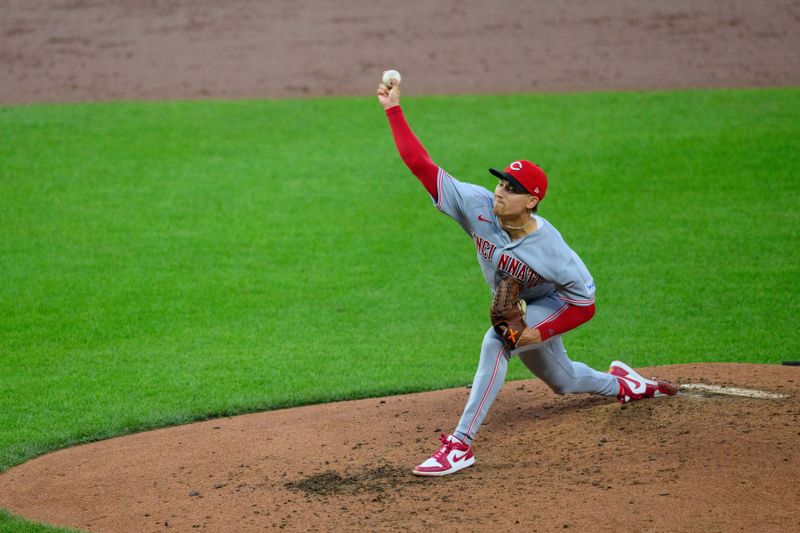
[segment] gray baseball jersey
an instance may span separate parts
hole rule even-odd
[[[522,238],[512,241],[493,213],[494,194],[483,187],[458,181],[440,168],[437,180],[438,196],[435,204],[438,209],[456,220],[473,239],[477,253],[477,258],[487,283],[493,291],[502,277],[510,275],[520,280],[523,285],[521,298],[530,301],[555,294],[561,301],[580,306],[594,303],[595,285],[591,275],[583,262],[567,244],[555,227],[542,217],[536,215],[537,229]]]

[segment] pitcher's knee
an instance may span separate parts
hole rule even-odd
[[[559,380],[560,381],[555,381],[547,382],[547,384],[555,394],[561,395],[573,393],[578,390],[577,384],[575,380],[568,380],[563,381]]]

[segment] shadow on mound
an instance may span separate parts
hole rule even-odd
[[[334,470],[328,470],[310,475],[304,478],[283,484],[287,489],[316,495],[368,493],[379,496],[387,491],[396,489],[403,485],[409,483],[408,469],[390,465],[385,465],[351,473],[341,474]]]

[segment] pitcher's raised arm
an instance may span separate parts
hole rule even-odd
[[[377,92],[378,99],[385,110],[398,151],[404,163],[419,180],[435,201],[437,201],[437,178],[439,167],[434,163],[421,143],[412,131],[405,118],[400,103],[400,95],[399,80],[393,79],[391,87],[382,82],[378,87]]]

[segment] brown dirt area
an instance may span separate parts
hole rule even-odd
[[[516,2],[492,0],[407,1],[353,0],[326,2],[315,0],[136,0],[4,0],[0,29],[0,103],[134,99],[245,98],[321,95],[371,95],[383,69],[398,68],[415,94],[484,93],[618,89],[800,85],[800,3],[796,0],[577,0]]]
[[[476,442],[476,466],[446,479],[412,477],[411,468],[436,450],[438,433],[452,430],[469,392],[464,388],[259,413],[148,432],[58,451],[0,474],[0,506],[26,518],[93,531],[412,530],[435,528],[447,530],[708,531],[800,531],[800,401],[799,368],[761,365],[705,364],[664,367],[648,371],[681,383],[709,383],[758,389],[789,395],[782,399],[751,399],[683,391],[678,395],[621,406],[606,398],[554,395],[538,380],[506,383]],[[465,0],[388,2],[357,0],[322,2],[308,0],[158,1],[9,0],[0,19],[0,104],[131,99],[251,98],[329,95],[371,95],[383,68],[398,68],[412,94],[485,93],[800,85],[800,1],[581,0],[514,2]]]
[[[446,478],[416,478],[410,469],[436,450],[438,434],[454,426],[468,394],[467,388],[328,404],[233,417],[142,433],[58,451],[14,468],[0,476],[0,505],[29,518],[94,531],[123,532],[172,531],[250,531],[274,528],[313,531],[443,530],[618,531],[634,527],[640,531],[797,531],[800,526],[800,483],[800,368],[771,365],[701,364],[651,368],[643,372],[682,383],[703,383],[750,388],[788,395],[785,399],[757,399],[703,394],[697,391],[621,405],[601,396],[555,396],[539,379],[506,383],[475,442],[477,465]]]

